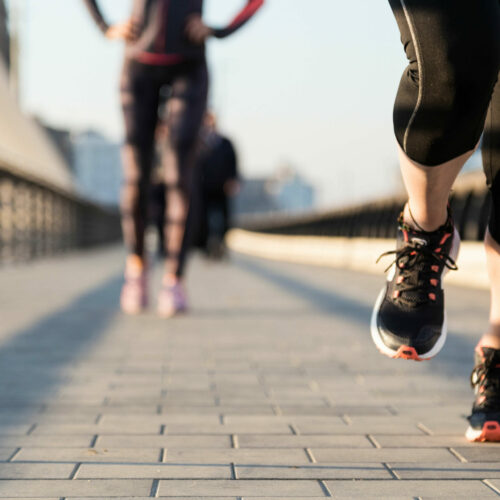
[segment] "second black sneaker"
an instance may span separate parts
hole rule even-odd
[[[478,345],[475,350],[475,366],[471,375],[471,384],[475,391],[476,398],[472,410],[471,414],[468,418],[469,422],[469,426],[466,432],[466,437],[470,442],[500,441],[500,350]]]
[[[419,361],[432,358],[442,349],[446,338],[446,318],[442,285],[442,279],[447,270],[457,270],[455,262],[459,251],[460,239],[450,216],[444,225],[434,232],[416,231],[404,223],[401,215],[399,222],[396,250],[384,253],[381,257],[388,255],[395,255],[395,261],[388,269],[387,281],[378,298],[373,311],[371,323],[372,339],[381,353],[392,358],[412,359]]]

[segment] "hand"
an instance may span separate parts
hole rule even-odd
[[[120,40],[122,39],[128,42],[136,41],[139,36],[139,31],[136,26],[131,19],[130,19],[122,23],[111,26],[106,32],[106,38],[113,40]]]
[[[204,24],[200,15],[194,14],[188,18],[186,26],[186,34],[189,40],[193,43],[199,45],[203,44],[206,40],[214,34],[213,29]]]

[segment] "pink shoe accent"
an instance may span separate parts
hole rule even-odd
[[[147,282],[147,274],[142,264],[139,267],[133,259],[137,260],[135,255],[128,258],[125,274],[125,282],[122,288],[120,300],[120,303],[122,311],[127,314],[134,315],[141,313],[148,305]]]
[[[403,345],[399,348],[397,352],[394,356],[394,359],[401,359],[419,361],[423,361],[424,359],[425,358],[420,358],[415,349],[415,348]]]
[[[179,313],[187,311],[187,297],[182,285],[179,281],[173,284],[163,285],[158,297],[158,314],[164,318],[170,318]]]

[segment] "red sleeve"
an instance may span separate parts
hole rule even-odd
[[[219,38],[223,38],[233,33],[246,23],[262,6],[264,4],[264,0],[248,0],[247,4],[237,16],[233,20],[227,27],[219,29],[215,29],[214,32],[215,37]]]

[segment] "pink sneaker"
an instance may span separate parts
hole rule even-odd
[[[124,313],[132,315],[140,314],[148,305],[147,288],[147,279],[145,267],[141,259],[135,255],[127,257],[125,276],[125,282],[122,288],[120,300],[121,309]]]
[[[188,307],[186,294],[180,281],[176,280],[171,282],[165,278],[158,297],[158,314],[164,318],[170,318],[181,312],[186,312]]]

